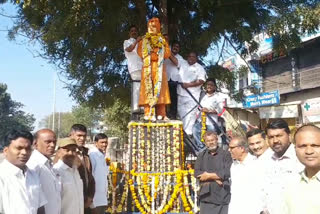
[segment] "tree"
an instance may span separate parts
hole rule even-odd
[[[88,130],[88,136],[92,137],[92,131],[98,126],[98,122],[101,121],[102,115],[100,110],[93,109],[89,107],[84,105],[80,105],[80,106],[73,107],[72,112],[56,112],[55,115],[55,125],[54,130],[56,134],[60,137],[66,137],[69,135],[70,131],[72,125],[78,123],[82,124],[86,126]],[[53,114],[51,114],[47,116],[40,122],[40,126],[44,128],[48,128],[52,129],[52,122]]]
[[[71,126],[75,123],[75,119],[74,115],[70,112],[56,112],[55,115],[55,125],[54,130],[58,137],[61,138],[66,137],[69,135]],[[53,116],[53,114],[50,114],[41,120],[39,124],[39,127],[44,128],[48,128],[52,130],[53,130],[52,120]]]
[[[128,134],[128,123],[130,119],[130,106],[125,103],[119,99],[115,99],[115,101],[113,105],[105,110],[103,118],[103,121],[106,125],[108,129],[108,135],[112,136],[116,136],[120,138],[122,140],[127,140]]]
[[[15,25],[8,34],[13,39],[15,35],[23,33],[32,40],[39,41],[43,48],[42,56],[58,66],[68,79],[74,81],[69,86],[72,96],[81,103],[85,102],[92,106],[106,107],[112,105],[115,99],[121,97],[124,102],[129,102],[128,75],[124,61],[122,42],[128,37],[127,33],[129,24],[135,24],[140,27],[140,31],[144,34],[146,27],[146,17],[160,16],[165,24],[164,29],[168,29],[170,38],[180,40],[184,54],[190,50],[195,50],[202,56],[206,56],[210,49],[216,53],[218,59],[210,60],[206,65],[210,68],[210,72],[217,72],[222,69],[216,64],[223,56],[223,49],[230,48],[241,54],[246,54],[257,49],[258,45],[252,40],[253,36],[261,32],[267,32],[276,38],[274,46],[277,50],[288,50],[300,44],[300,35],[306,33],[314,33],[319,27],[320,4],[318,0],[231,0],[227,1],[219,0],[134,0],[109,1],[101,0],[92,1],[88,0],[74,1],[65,0],[57,1],[10,0],[18,6],[18,18]],[[228,44],[220,47],[221,40]],[[225,85],[233,86],[231,81]],[[245,47],[245,41],[249,47]]]
[[[0,139],[8,132],[12,130],[12,129],[23,130],[32,131],[34,127],[33,124],[35,121],[34,115],[26,113],[20,109],[23,107],[23,104],[12,100],[10,94],[6,92],[8,87],[4,84],[0,83]]]

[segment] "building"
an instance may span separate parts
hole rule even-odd
[[[255,116],[257,112],[261,127],[264,128],[268,122],[274,118],[282,118],[287,121],[291,129],[294,129],[301,124],[312,122],[316,124],[320,124],[320,31],[313,35],[306,35],[301,37],[302,42],[300,47],[292,50],[288,53],[280,52],[277,53],[272,51],[272,38],[264,34],[259,34],[254,38],[260,45],[258,51],[246,59],[247,63],[243,63],[243,60],[238,56],[234,56],[235,59],[224,62],[225,67],[234,69],[244,64],[250,65],[250,71],[239,78],[238,89],[248,88],[248,86],[253,86],[261,92],[269,93],[275,91],[279,91],[280,101],[277,105],[268,106],[264,107],[260,106],[251,108],[242,103],[237,103],[230,101],[228,106],[234,111],[238,112],[240,120],[244,123],[246,122],[255,125],[256,120]],[[251,111],[250,114],[245,112]]]

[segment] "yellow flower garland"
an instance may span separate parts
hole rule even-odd
[[[189,203],[190,191],[184,187],[184,177],[194,172],[189,170],[184,170],[184,150],[183,139],[182,122],[175,122],[154,123],[146,122],[129,122],[129,130],[132,130],[132,155],[136,154],[132,159],[133,168],[130,172],[122,171],[122,173],[130,174],[131,178],[129,184],[129,188],[132,194],[133,201],[135,205],[141,213],[150,213],[152,209],[152,205],[154,202],[157,208],[154,212],[159,213],[166,213],[167,211],[178,212],[181,205],[190,213],[193,206]],[[153,197],[152,198],[150,182],[153,177],[155,178]],[[182,202],[176,200],[180,193]],[[157,200],[158,195],[161,195],[161,201]],[[152,149],[157,145],[159,150]],[[177,183],[174,187],[170,183]],[[119,169],[114,169],[119,173]],[[136,181],[137,186],[133,185]]]
[[[145,94],[148,103],[152,109],[149,116],[155,116],[155,111],[154,107],[156,104],[160,95],[162,79],[163,66],[165,47],[166,42],[164,38],[161,34],[154,35],[147,33],[142,41],[142,45],[143,69],[144,74],[145,78],[144,84],[145,84]],[[157,53],[158,59],[157,65],[158,71],[153,84],[152,80],[151,67],[151,54],[156,47],[158,49]]]
[[[201,112],[201,126],[202,124],[201,129],[201,142],[204,142],[204,137],[203,139],[205,132],[206,134],[206,114],[205,112]]]

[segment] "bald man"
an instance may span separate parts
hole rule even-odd
[[[295,143],[295,148],[296,154],[299,160],[306,168],[301,172],[290,182],[286,188],[285,194],[284,196],[285,200],[284,212],[281,213],[290,214],[302,214],[300,213],[316,214],[320,213],[319,193],[320,191],[320,128],[313,125],[304,125],[297,130],[294,137]]]
[[[53,169],[51,158],[55,151],[56,141],[56,135],[52,130],[48,129],[41,129],[35,133],[33,145],[35,150],[33,151],[31,156],[27,163],[28,168],[33,169],[39,174],[41,186],[46,198],[47,198],[48,202],[45,206],[45,214],[61,214],[61,183],[58,178],[57,173]]]

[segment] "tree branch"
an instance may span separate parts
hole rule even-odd
[[[226,39],[224,38],[223,44],[221,48],[219,57],[216,63],[217,64],[218,64],[222,56],[225,44]]]

